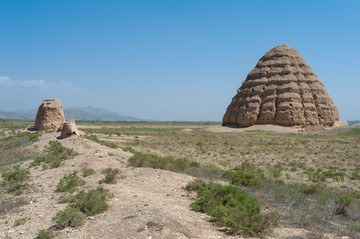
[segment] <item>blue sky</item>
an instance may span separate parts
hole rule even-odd
[[[276,45],[287,44],[299,51],[324,84],[339,110],[341,120],[360,119],[359,81],[360,59],[360,1],[288,1],[192,0],[97,1],[87,0],[82,1],[0,0],[0,110],[36,109],[44,98],[60,98],[64,107],[83,106],[100,107],[140,118],[157,120],[220,121],[227,107],[246,76],[264,54]]]

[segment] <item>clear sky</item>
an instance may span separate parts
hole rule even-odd
[[[302,0],[265,1],[249,0],[146,0],[142,1],[132,0],[125,1],[117,0],[75,0],[0,0],[0,110],[13,110],[37,108],[44,98],[60,98],[64,107],[83,106],[99,107],[144,119],[186,121],[221,121],[226,108],[249,72],[266,52],[281,43],[297,49],[323,82],[339,111],[341,120],[360,119],[360,1]]]

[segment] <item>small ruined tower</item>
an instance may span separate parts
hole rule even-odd
[[[80,134],[76,126],[75,121],[76,120],[69,120],[63,124],[62,130],[60,138],[62,138],[63,139],[71,136],[74,135],[80,136]]]
[[[53,130],[57,131],[61,130],[62,126],[62,125],[65,121],[65,118],[62,106],[62,102],[58,99],[45,99],[39,107],[38,110],[36,117],[34,128],[38,130]]]

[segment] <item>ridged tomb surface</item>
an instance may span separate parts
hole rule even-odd
[[[335,122],[339,120],[339,113],[331,98],[325,89],[324,85],[299,53],[287,45],[280,45],[266,53],[248,75],[229,105],[223,118],[223,125],[227,125],[250,126],[256,124],[298,125],[310,129],[321,129],[327,126],[332,126]]]

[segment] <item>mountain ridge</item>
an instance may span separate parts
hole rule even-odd
[[[75,119],[73,120],[96,121],[143,121],[145,120],[131,116],[123,114],[118,113],[110,110],[89,106],[85,107],[72,107],[64,108],[64,112],[66,120]],[[36,108],[28,110],[6,111],[0,110],[0,119],[7,119],[30,120],[35,120],[37,110]]]

